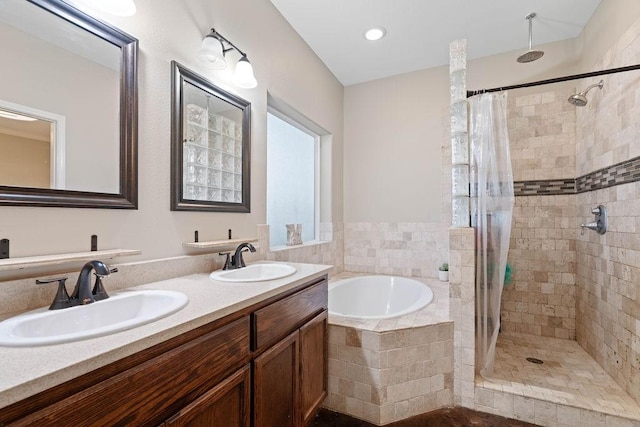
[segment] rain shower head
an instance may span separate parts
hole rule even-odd
[[[521,55],[517,58],[517,62],[522,63],[527,63],[532,62],[540,58],[544,55],[544,52],[539,50],[532,50],[532,18],[536,17],[536,13],[530,13],[525,17],[529,22],[529,47],[528,51]]]
[[[587,93],[592,89],[596,87],[602,89],[605,82],[601,79],[599,83],[590,85],[587,89],[577,94],[572,95],[568,98],[568,102],[575,106],[582,107],[588,104],[588,100],[586,97]]]

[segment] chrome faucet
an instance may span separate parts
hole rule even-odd
[[[256,251],[255,247],[250,243],[245,242],[239,245],[236,249],[234,253],[231,257],[230,262],[226,262],[223,268],[225,270],[232,269],[236,269],[246,267],[243,257],[242,253],[248,250],[252,253]]]

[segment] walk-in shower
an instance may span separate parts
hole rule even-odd
[[[588,101],[586,97],[587,93],[592,89],[596,87],[602,89],[605,82],[601,79],[599,83],[590,85],[587,89],[577,94],[572,95],[568,98],[568,102],[575,106],[582,107],[587,105]]]

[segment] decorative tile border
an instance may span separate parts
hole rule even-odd
[[[514,192],[515,196],[526,196],[549,195],[559,195],[576,194],[576,180],[572,178],[570,179],[544,180],[530,181],[514,181]]]
[[[580,177],[576,179],[577,193],[581,193],[605,188],[617,185],[640,181],[640,156],[635,158],[601,169]]]
[[[574,179],[570,178],[566,179],[551,180],[519,181],[514,181],[514,192],[515,196],[562,195],[567,195],[588,192],[606,188],[617,185],[640,181],[640,156],[632,159],[598,170]]]

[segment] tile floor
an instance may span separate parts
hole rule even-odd
[[[476,385],[486,388],[549,401],[640,421],[640,405],[618,385],[614,381],[575,341],[513,333],[501,333],[498,340],[494,370],[494,376],[489,380],[477,377]],[[536,364],[526,361],[527,356],[542,360],[544,364]]]
[[[506,418],[496,415],[488,414],[460,407],[453,408],[444,408],[404,420],[388,424],[387,427],[426,427],[430,426],[439,427],[466,427],[470,426],[479,427],[535,427],[535,425],[529,423]],[[352,417],[328,410],[323,408],[310,424],[310,427],[375,427],[375,425]]]

